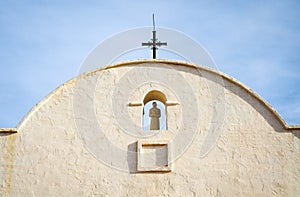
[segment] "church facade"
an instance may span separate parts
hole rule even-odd
[[[198,65],[183,62],[157,59],[159,60],[137,60],[111,65],[85,73],[63,84],[47,96],[28,113],[15,129],[0,129],[0,196],[213,196],[296,196],[300,194],[300,126],[288,126],[277,112],[259,96],[239,82],[223,73]],[[150,116],[149,111],[145,106],[156,101],[164,108]],[[145,129],[145,124],[156,124],[150,129]],[[163,121],[159,117],[166,117]],[[165,124],[160,128],[158,124]]]

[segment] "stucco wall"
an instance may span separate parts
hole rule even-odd
[[[200,67],[179,63],[160,61],[141,61],[101,69],[81,76],[64,84],[37,105],[23,120],[17,128],[18,134],[0,133],[0,196],[90,196],[94,195],[121,196],[238,196],[296,196],[300,194],[300,141],[296,129],[287,129],[285,123],[262,100],[230,78]],[[172,172],[137,172],[137,144],[138,140],[154,142],[166,141],[171,143],[169,161],[172,165]],[[143,131],[141,127],[144,97],[151,89],[163,92],[167,99],[168,130],[164,131]]]

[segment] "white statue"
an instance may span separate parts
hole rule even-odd
[[[159,130],[160,128],[159,118],[161,117],[161,113],[159,108],[157,108],[157,104],[158,103],[154,102],[152,104],[153,107],[149,110],[150,124],[150,130]]]

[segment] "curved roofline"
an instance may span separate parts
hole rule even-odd
[[[259,101],[269,109],[273,114],[282,124],[286,130],[300,130],[300,125],[288,125],[286,122],[274,108],[255,92],[240,82],[233,78],[221,72],[208,67],[202,66],[187,62],[162,59],[142,59],[140,60],[128,61],[109,65],[90,71],[84,73],[76,77],[71,79],[58,87],[45,97],[30,110],[19,123],[16,128],[12,128],[16,132],[23,126],[27,119],[45,103],[60,91],[64,88],[74,83],[78,80],[94,74],[99,71],[114,68],[125,66],[133,66],[137,64],[148,63],[161,63],[180,66],[189,67],[200,69],[210,72],[214,74],[219,75],[224,78],[237,85],[245,90]],[[5,129],[0,129],[0,134],[2,130],[4,131]]]

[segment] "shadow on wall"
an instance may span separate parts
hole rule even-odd
[[[15,135],[17,133],[0,133],[0,137],[3,137],[11,135]]]
[[[299,139],[300,139],[300,130],[295,130],[294,132],[293,130],[293,135]]]
[[[192,73],[199,76],[216,83],[230,91],[242,99],[253,107],[268,123],[276,132],[292,132],[294,136],[295,136],[300,139],[300,129],[288,130],[283,123],[264,102],[257,98],[251,93],[242,87],[237,84],[233,83],[230,79],[225,78],[216,73],[199,68],[192,69],[184,67],[176,67],[177,71]]]
[[[293,130],[287,130],[285,126],[281,121],[273,112],[270,108],[266,106],[264,102],[258,99],[253,95],[247,91],[243,88],[225,79],[224,82],[225,88],[233,93],[242,99],[254,108],[268,123],[275,131],[280,133],[285,132],[290,132]],[[300,130],[296,130],[292,131],[293,135],[300,139]]]
[[[131,173],[136,173],[137,171],[137,143],[136,142],[129,144],[127,147],[128,151],[127,149],[127,159],[129,171]]]

